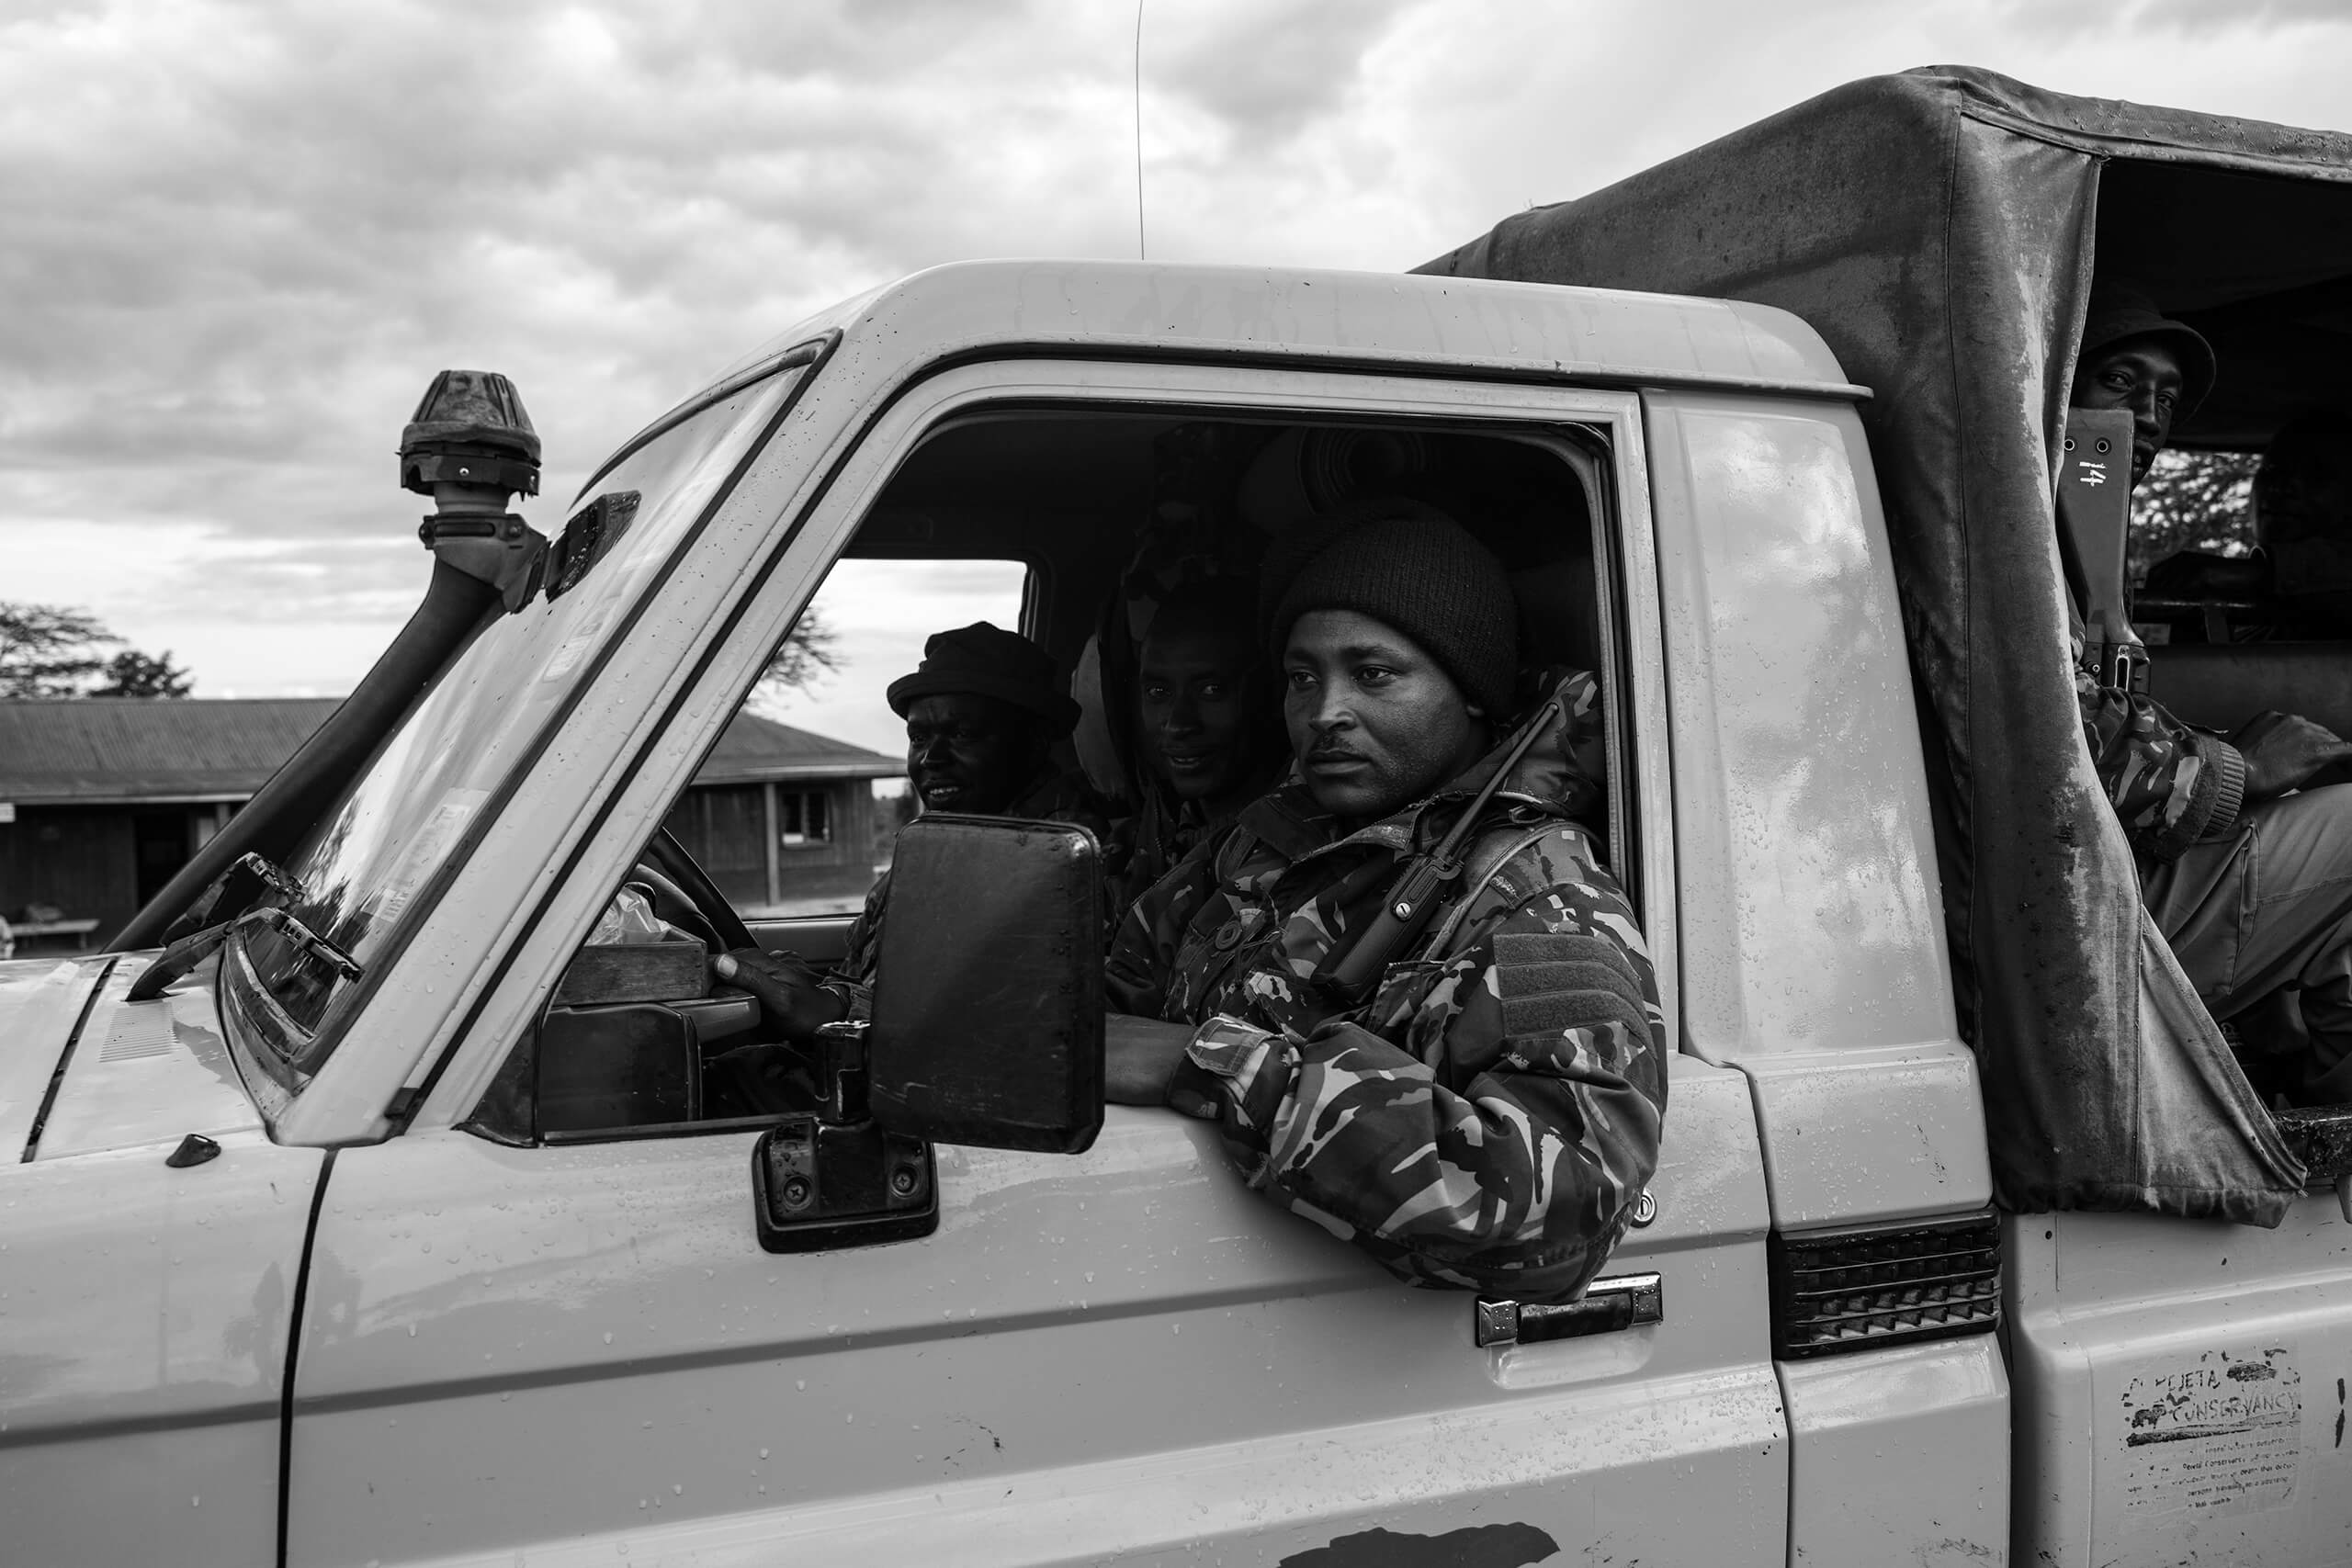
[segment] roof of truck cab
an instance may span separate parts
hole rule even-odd
[[[1659,294],[1377,273],[1127,262],[1038,260],[955,263],[913,274],[799,322],[735,365],[713,385],[723,385],[797,345],[839,330],[841,355],[888,354],[913,363],[1021,352],[1269,360],[1312,365],[1382,366],[1436,374],[1464,371],[1633,384],[1700,383],[1860,398],[1818,335],[1796,315],[1766,306]]]

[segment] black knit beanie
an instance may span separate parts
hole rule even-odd
[[[1269,552],[1262,590],[1273,607],[1265,620],[1272,650],[1278,660],[1298,617],[1313,610],[1340,609],[1360,612],[1404,634],[1444,669],[1470,702],[1498,721],[1511,710],[1517,663],[1517,611],[1508,575],[1498,560],[1462,525],[1435,509],[1408,499],[1361,502],[1295,530]]]

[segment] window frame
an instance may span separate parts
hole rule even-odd
[[[824,581],[902,465],[934,430],[968,414],[1050,409],[1077,413],[1148,411],[1189,418],[1329,423],[1396,423],[1575,442],[1574,429],[1597,431],[1611,461],[1593,522],[1614,558],[1596,561],[1605,637],[1617,670],[1603,672],[1612,699],[1611,757],[1625,785],[1611,802],[1612,818],[1634,823],[1638,852],[1625,878],[1655,963],[1668,1038],[1679,1043],[1679,964],[1664,654],[1642,404],[1637,391],[1421,374],[1216,364],[1010,357],[951,366],[905,387],[855,433],[802,515],[774,519],[765,570],[688,679],[681,697],[627,758],[582,849],[549,885],[463,1033],[445,1054],[408,1125],[421,1130],[452,1126],[471,1117],[513,1044],[537,1019],[640,836],[627,825],[658,822],[717,731],[748,693],[759,666]],[[779,461],[771,445],[752,457],[753,474]]]
[[[830,788],[776,785],[778,845],[780,851],[828,847],[835,843]],[[801,825],[798,832],[793,832],[786,824],[797,816]],[[820,824],[812,831],[811,821]]]

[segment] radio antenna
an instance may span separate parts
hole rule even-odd
[[[1145,0],[1136,0],[1133,56],[1133,110],[1138,254],[1139,260],[1148,259],[1145,222],[1143,155],[1140,100],[1140,49],[1144,17]]]

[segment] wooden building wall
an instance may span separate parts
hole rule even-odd
[[[135,914],[138,907],[138,870],[130,812],[123,807],[52,807],[19,805],[13,823],[0,824],[0,913],[15,922],[28,904],[52,905],[70,919],[97,919],[92,944],[103,942]],[[20,942],[18,956],[32,956],[51,944]]]
[[[874,879],[875,804],[869,781],[858,779],[690,787],[665,822],[732,903],[744,908],[806,899],[862,895]],[[820,835],[808,832],[813,815],[822,827]],[[822,802],[812,815],[810,802]]]
[[[876,811],[869,781],[861,779],[690,787],[667,823],[732,902],[746,908],[799,900],[862,896],[874,878]],[[0,823],[0,915],[14,920],[28,904],[55,905],[68,919],[97,920],[86,944],[96,947],[108,940],[230,815],[228,805],[109,805],[82,807],[18,806],[14,823]],[[808,834],[810,797],[821,798],[822,836]],[[20,955],[74,942],[21,942]]]
[[[120,929],[230,817],[236,807],[229,803],[112,803],[88,806],[17,805],[14,823],[0,823],[0,914],[16,922],[28,904],[54,905],[67,919],[96,919],[98,925],[85,940],[87,946],[100,945]],[[74,942],[28,939],[19,944],[19,956]]]

